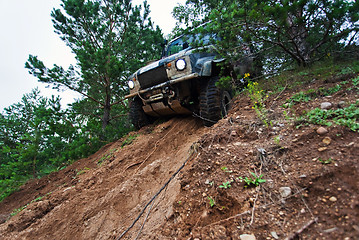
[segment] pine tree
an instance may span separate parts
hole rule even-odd
[[[111,114],[114,108],[121,109],[117,112],[124,112],[127,104],[122,100],[127,88],[126,79],[131,73],[150,60],[156,59],[160,56],[163,39],[161,31],[158,27],[154,28],[149,15],[149,6],[145,0],[143,6],[133,6],[130,0],[62,0],[61,9],[54,9],[51,14],[55,30],[71,49],[75,55],[77,62],[76,66],[71,66],[66,70],[56,65],[52,68],[48,68],[35,56],[30,55],[25,67],[41,82],[49,84],[55,89],[68,88],[81,94],[85,98],[77,102],[82,106],[77,108],[89,119],[97,118],[100,120],[103,132],[113,119],[123,115]]]

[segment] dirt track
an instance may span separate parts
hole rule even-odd
[[[81,160],[58,173],[54,173],[40,180],[33,181],[24,186],[21,191],[12,195],[0,203],[0,216],[5,222],[0,225],[0,236],[4,239],[116,239],[130,226],[144,207],[189,157],[187,165],[148,207],[137,223],[122,239],[136,239],[142,224],[146,223],[137,239],[241,239],[241,234],[253,234],[258,239],[318,239],[359,239],[359,185],[358,178],[359,134],[344,127],[329,127],[327,133],[321,135],[316,132],[319,126],[314,125],[304,126],[298,129],[284,119],[281,104],[294,93],[287,91],[268,100],[267,105],[272,108],[271,118],[275,124],[272,128],[266,128],[257,118],[247,97],[237,99],[229,116],[210,128],[203,127],[200,120],[190,117],[173,119],[161,124],[144,128],[131,135],[138,135],[133,142],[122,147],[125,139],[108,145],[89,158]],[[307,103],[298,103],[292,110],[299,112],[319,106],[322,101],[354,103],[358,97],[357,91],[347,92],[345,88],[329,98],[317,98]],[[256,188],[245,188],[239,177],[250,177],[250,171],[267,180]],[[315,89],[319,87],[332,87],[335,83],[316,82],[305,89]],[[33,199],[37,199],[14,217],[7,219],[12,211],[27,204]],[[290,194],[284,197],[282,187],[290,189]],[[224,183],[230,183],[230,187],[224,189]]]

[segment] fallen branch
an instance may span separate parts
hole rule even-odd
[[[151,199],[144,207],[140,213],[128,228],[123,232],[122,233],[116,240],[120,240],[129,230],[131,230],[136,223],[141,217],[147,208],[159,195],[168,185],[176,176],[184,167],[189,160],[193,155],[194,152],[195,154],[195,151],[191,151],[190,155],[188,157],[180,167],[170,178],[161,188]]]
[[[298,230],[297,231],[290,235],[286,238],[284,239],[287,240],[291,240],[295,238],[297,236],[298,236],[306,229],[315,222],[317,222],[318,218],[315,218],[311,220]]]

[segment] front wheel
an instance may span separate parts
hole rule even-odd
[[[229,110],[231,106],[231,91],[228,89],[221,89],[216,86],[216,82],[218,81],[219,77],[212,77],[207,83],[202,86],[200,97],[200,115],[203,120],[205,126],[211,126],[221,119],[227,115]]]
[[[142,107],[143,105],[142,100],[137,97],[130,102],[130,106],[129,117],[132,123],[137,130],[138,130],[142,127],[147,125],[150,123],[149,118],[145,113]]]

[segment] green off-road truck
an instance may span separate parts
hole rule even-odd
[[[125,97],[130,99],[130,118],[134,126],[138,129],[148,124],[154,118],[167,115],[188,114],[193,114],[201,118],[206,126],[211,126],[226,115],[231,105],[231,89],[220,89],[215,85],[219,78],[220,68],[220,64],[225,59],[218,59],[215,49],[210,43],[210,36],[201,37],[201,41],[208,46],[194,49],[191,45],[193,37],[183,36],[170,41],[164,50],[162,59],[148,64],[137,71],[128,78],[128,84],[131,93]]]

